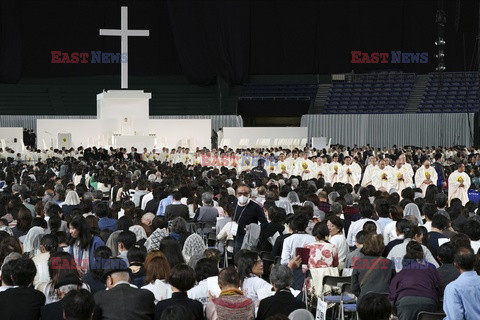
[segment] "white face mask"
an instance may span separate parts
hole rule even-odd
[[[238,198],[238,204],[242,206],[246,205],[249,201],[250,200],[249,197],[243,195],[239,197]]]

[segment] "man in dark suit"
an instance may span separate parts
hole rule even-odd
[[[30,287],[36,274],[36,268],[34,263],[31,259],[22,258],[8,262],[1,270],[6,271],[5,268],[10,270],[7,272],[2,272],[4,277],[10,271],[13,286],[15,286],[0,293],[0,318],[5,320],[10,319],[39,319],[41,307],[45,304],[45,297],[43,293]]]
[[[77,290],[81,289],[82,283],[80,279],[75,275],[71,273],[67,273],[65,274],[61,274],[57,283],[54,287],[58,295],[61,300],[53,303],[48,304],[42,307],[41,311],[41,315],[42,319],[63,320],[63,311],[64,301],[63,297],[69,292],[73,290]]]
[[[131,151],[128,155],[129,160],[140,161],[140,156],[137,152],[137,149],[133,147],[132,146]]]
[[[442,154],[440,153],[436,153],[434,157],[435,158],[435,162],[432,165],[435,169],[437,173],[438,178],[437,181],[437,187],[439,192],[442,192],[443,184],[445,181],[445,173],[444,168],[442,164]]]
[[[103,279],[105,282],[108,290],[104,291],[100,291],[95,294],[94,298],[96,305],[94,310],[93,319],[153,319],[155,306],[154,303],[154,296],[151,291],[132,287],[129,282],[130,278],[129,270],[125,262],[120,258],[111,258],[105,261]]]
[[[155,214],[157,212],[159,205],[160,201],[162,198],[162,189],[161,189],[158,187],[155,188],[154,187],[152,191],[153,199],[149,201],[148,201],[144,210],[146,212],[151,212]]]
[[[263,320],[277,314],[282,314],[287,316],[292,312],[298,309],[305,309],[305,303],[293,296],[290,290],[290,287],[293,282],[293,275],[291,270],[285,265],[275,265],[272,269],[270,275],[270,281],[276,292],[273,296],[261,300],[260,303],[256,320]]]
[[[170,221],[177,217],[181,217],[185,219],[186,220],[190,220],[188,206],[185,205],[181,203],[181,200],[182,196],[180,192],[174,192],[173,195],[173,200],[172,204],[166,206],[165,213],[166,214],[164,214],[168,221]]]
[[[234,252],[238,252],[242,245],[246,232],[246,226],[252,223],[258,223],[265,224],[268,222],[266,218],[265,214],[262,208],[255,202],[250,200],[250,196],[251,192],[250,188],[246,185],[239,185],[237,188],[237,201],[234,201],[235,210],[234,213],[233,220],[238,223],[237,234],[235,238],[235,243]]]

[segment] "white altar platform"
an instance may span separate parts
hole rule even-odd
[[[87,147],[95,146],[109,148],[110,146],[130,148],[133,146],[140,150],[145,147],[150,150],[154,148],[185,146],[193,149],[197,147],[211,147],[211,119],[149,119],[149,100],[152,94],[137,90],[111,90],[97,95],[97,119],[37,119],[37,142],[40,148],[57,148],[63,144],[61,140],[59,144],[59,135],[71,134],[71,140],[70,145],[76,148],[80,146]]]

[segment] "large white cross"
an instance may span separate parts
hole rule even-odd
[[[98,33],[102,36],[121,36],[121,54],[126,54],[127,58],[127,62],[121,63],[121,89],[128,89],[128,59],[130,58],[128,55],[128,36],[149,36],[149,30],[128,30],[128,7],[122,5],[121,10],[121,29],[100,29]]]

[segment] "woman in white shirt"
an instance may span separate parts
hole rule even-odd
[[[281,264],[288,264],[296,255],[296,248],[303,248],[307,244],[314,242],[315,238],[311,235],[306,233],[306,229],[308,225],[309,221],[308,217],[304,214],[300,213],[295,215],[289,223],[289,227],[293,234],[285,239],[283,245],[281,257]]]
[[[247,250],[239,253],[236,262],[240,280],[241,284],[241,288],[245,296],[251,299],[254,303],[255,307],[258,307],[259,298],[258,297],[258,291],[262,289],[268,290],[272,290],[272,285],[266,281],[261,278],[263,271],[263,262],[260,258],[257,252]]]
[[[38,284],[43,282],[47,282],[51,281],[49,272],[48,263],[50,256],[50,252],[56,252],[58,247],[58,241],[56,236],[48,234],[42,237],[40,241],[41,252],[35,255],[32,259],[34,262],[37,269],[37,272],[33,282],[34,288]]]
[[[228,240],[233,240],[236,233],[237,223],[232,219],[233,217],[234,209],[233,205],[228,205],[226,211],[228,215],[226,218],[217,219],[216,228],[218,244],[218,249],[223,253],[225,245],[227,244]],[[233,246],[227,247],[227,252],[233,253]]]
[[[397,238],[396,229],[396,223],[403,218],[403,210],[401,206],[397,205],[392,205],[394,206],[390,206],[389,210],[390,216],[393,221],[387,224],[384,229],[383,232],[384,242],[385,246],[391,241]]]
[[[35,287],[35,289],[41,292],[45,295],[46,299],[45,304],[48,304],[56,302],[60,300],[60,297],[58,296],[58,292],[55,287],[59,280],[60,276],[64,276],[70,274],[77,276],[80,282],[81,274],[77,267],[78,267],[77,261],[67,252],[52,252],[49,259],[48,264],[49,273],[50,279],[48,282],[39,282]],[[90,287],[85,283],[83,283],[82,288],[90,291]]]
[[[172,294],[171,288],[167,281],[168,277],[170,273],[170,266],[165,255],[161,251],[157,250],[152,250],[147,256],[145,260],[145,268],[146,276],[145,281],[146,285],[141,288],[151,291],[155,297],[155,305],[159,301],[171,298]]]
[[[343,269],[345,262],[346,256],[348,252],[348,247],[345,236],[343,232],[343,221],[337,216],[331,216],[327,218],[327,225],[329,232],[330,236],[328,240],[331,244],[335,245],[338,250],[338,259],[339,263],[338,265],[339,269]]]

